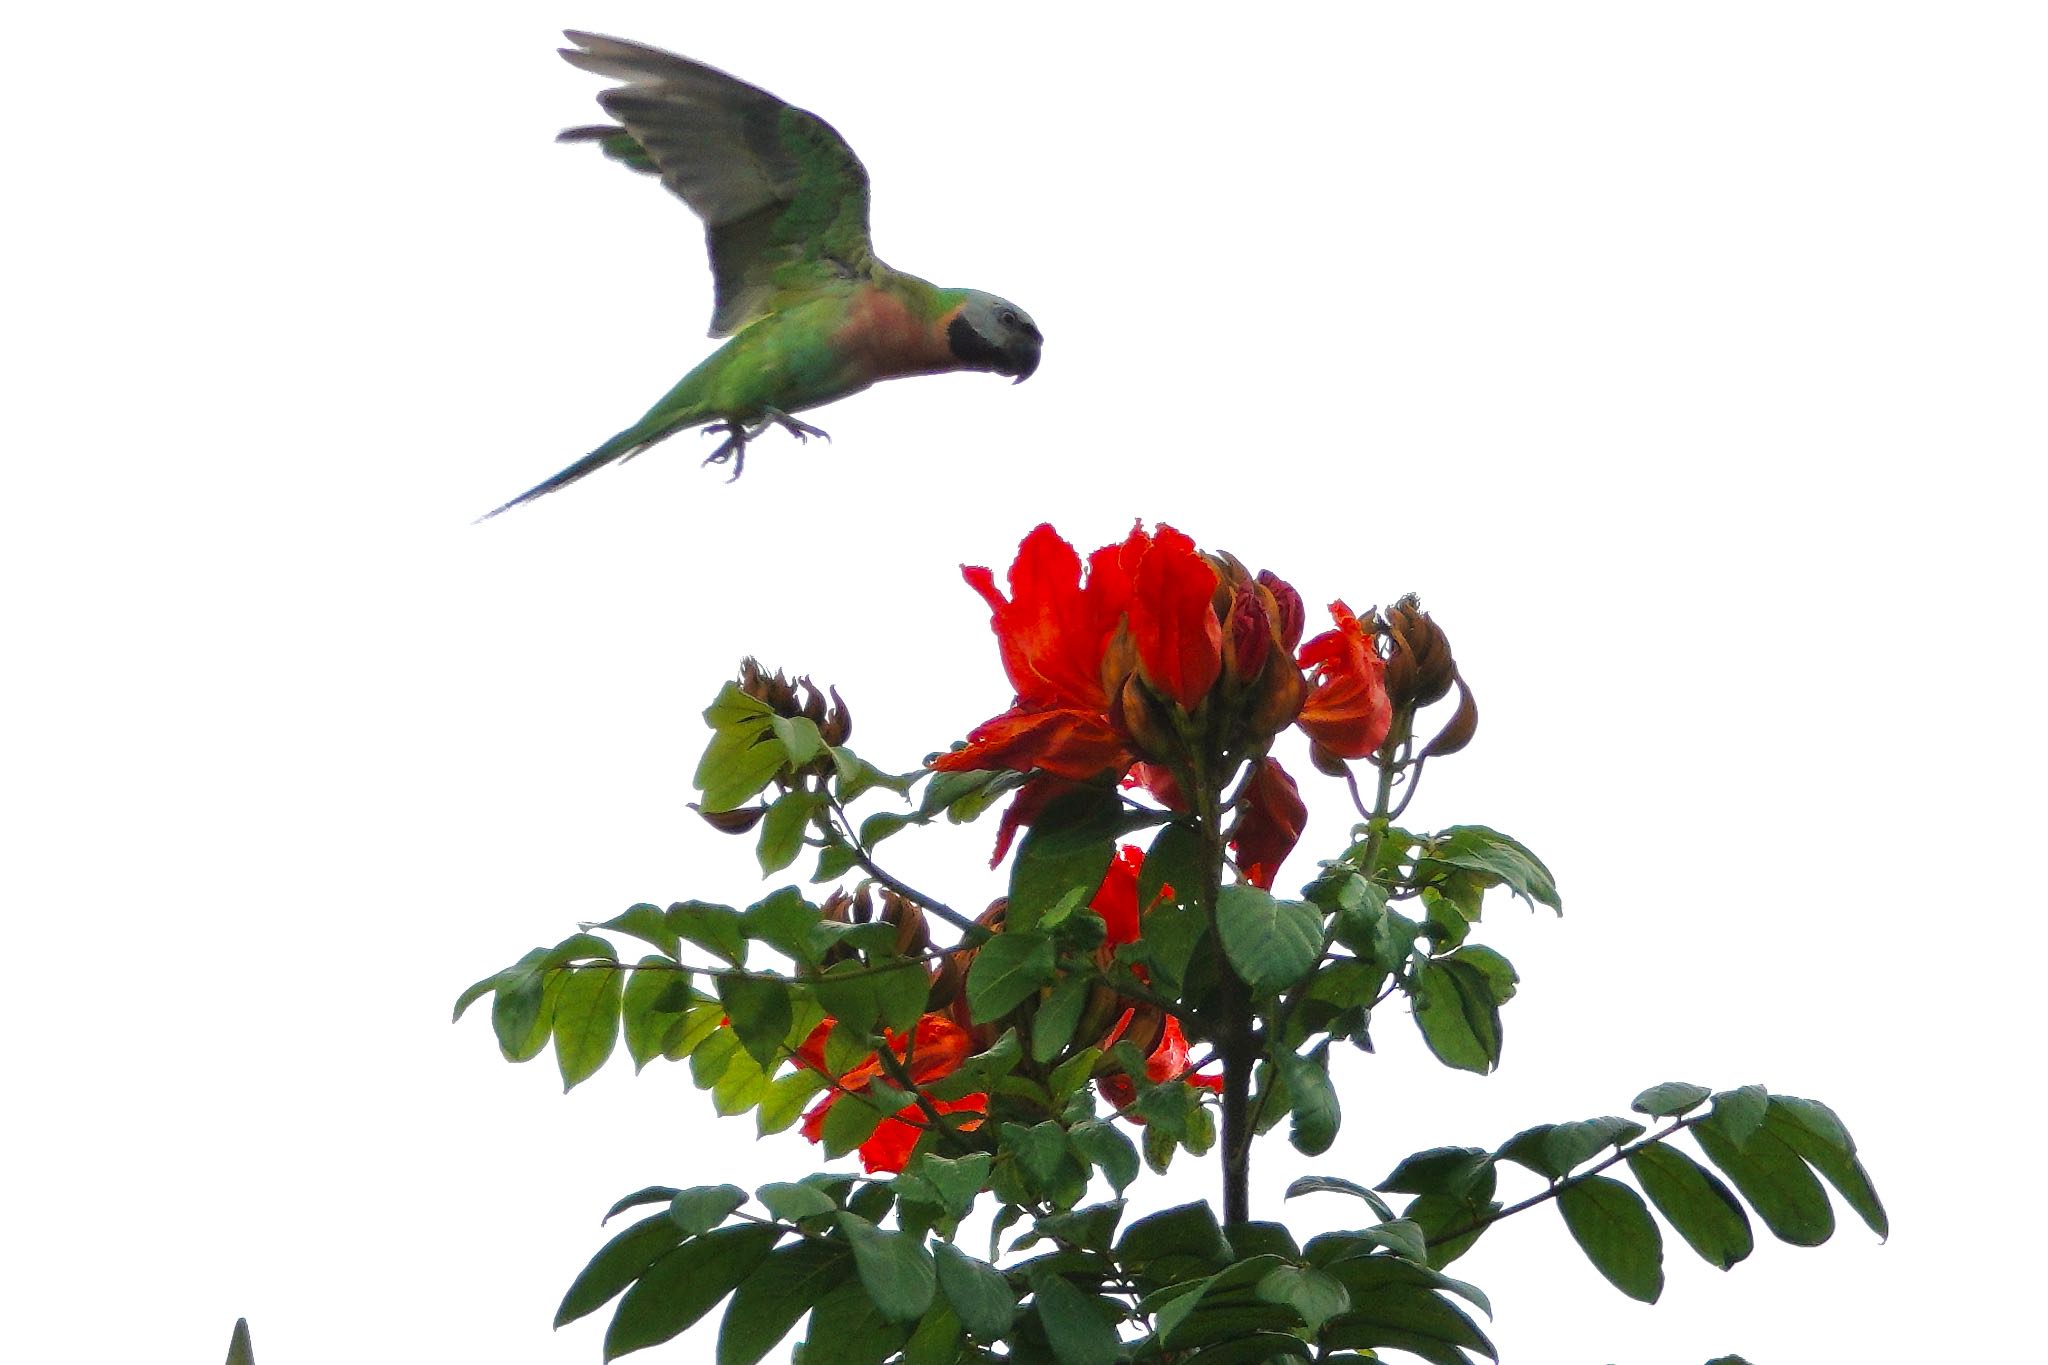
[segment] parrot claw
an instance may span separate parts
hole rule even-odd
[[[758,434],[770,425],[777,425],[802,442],[813,436],[819,437],[830,443],[831,437],[826,431],[798,420],[778,410],[767,408],[764,421],[749,436]]]
[[[737,419],[730,419],[706,425],[703,429],[707,434],[723,434],[726,439],[702,462],[706,465],[723,464],[731,460],[734,469],[727,482],[736,481],[743,470],[745,450],[748,444],[774,426],[779,426],[802,442],[813,436],[820,437],[828,442],[832,439],[824,430],[798,420],[778,410],[765,408],[762,420],[750,427]]]

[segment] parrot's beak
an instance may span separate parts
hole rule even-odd
[[[1036,338],[1018,342],[1009,349],[1007,355],[1010,365],[1006,372],[1014,376],[1013,383],[1020,384],[1030,377],[1039,366],[1041,355],[1041,344]]]

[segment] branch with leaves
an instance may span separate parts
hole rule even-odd
[[[1780,1240],[1812,1246],[1835,1226],[1824,1182],[1880,1236],[1886,1217],[1841,1120],[1819,1103],[1751,1088],[1657,1085],[1636,1098],[1639,1114],[1529,1127],[1496,1148],[1437,1147],[1414,1153],[1373,1188],[1333,1176],[1297,1180],[1288,1196],[1335,1191],[1364,1201],[1372,1221],[1298,1243],[1282,1224],[1253,1216],[1255,1141],[1281,1125],[1301,1153],[1329,1152],[1343,1128],[1334,1055],[1375,1051],[1377,1016],[1404,999],[1426,1047],[1444,1064],[1484,1075],[1500,1064],[1515,967],[1475,937],[1494,891],[1561,913],[1555,879],[1530,849],[1483,824],[1404,829],[1425,765],[1469,746],[1479,714],[1443,631],[1411,598],[1361,616],[1335,601],[1329,629],[1306,639],[1306,610],[1294,588],[1160,526],[1083,558],[1045,526],[1025,539],[1002,592],[987,569],[966,572],[989,606],[1014,700],[913,773],[887,774],[849,748],[851,716],[839,695],[747,663],[704,713],[712,735],[695,775],[704,820],[724,834],[753,838],[763,877],[779,878],[809,854],[809,876],[742,906],[697,900],[636,905],[480,980],[458,1000],[457,1015],[486,998],[503,1055],[522,1062],[552,1046],[569,1089],[602,1068],[623,1039],[635,1067],[680,1060],[722,1115],[752,1114],[763,1136],[796,1126],[831,1159],[857,1155],[865,1174],[814,1171],[749,1192],[733,1184],[639,1190],[609,1213],[656,1205],[593,1256],[560,1305],[558,1325],[612,1305],[606,1359],[671,1339],[723,1303],[719,1365],[753,1365],[801,1328],[804,1365],[1360,1361],[1402,1352],[1441,1365],[1496,1355],[1472,1313],[1491,1314],[1485,1293],[1444,1271],[1498,1221],[1552,1203],[1594,1268],[1629,1296],[1653,1300],[1663,1288],[1661,1216],[1697,1254],[1726,1269],[1750,1254],[1753,1211]],[[879,847],[902,831],[996,813],[1004,884],[978,915],[889,871]],[[1292,729],[1362,820],[1294,897],[1274,890],[1306,823],[1307,799],[1271,750]],[[1220,1196],[1126,1222],[1126,1195],[1144,1172],[1215,1154]],[[1544,1182],[1512,1203],[1498,1197],[1503,1167]],[[985,1257],[962,1247],[985,1227]],[[631,961],[620,936],[651,950]]]

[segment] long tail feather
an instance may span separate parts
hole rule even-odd
[[[614,437],[586,456],[535,486],[477,518],[474,524],[491,519],[509,510],[576,482],[593,472],[611,463],[628,457],[669,433],[667,431],[651,436],[638,428],[633,428]]]

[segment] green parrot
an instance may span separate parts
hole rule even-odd
[[[557,140],[596,142],[608,157],[658,178],[703,220],[715,283],[711,337],[730,337],[633,424],[572,465],[478,519],[484,520],[567,485],[686,429],[702,427],[725,437],[704,463],[731,463],[737,479],[748,443],[775,425],[802,439],[827,434],[793,416],[896,377],[962,370],[992,371],[1022,382],[1038,367],[1043,336],[1027,313],[997,296],[976,290],[942,289],[878,261],[868,238],[868,175],[845,141],[823,120],[720,71],[660,49],[571,30],[562,54],[572,65],[620,82],[597,97],[615,123],[567,129]]]

